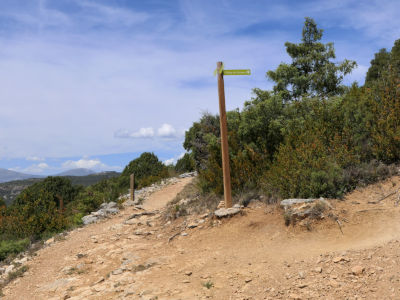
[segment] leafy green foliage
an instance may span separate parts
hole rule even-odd
[[[324,196],[331,197],[335,197],[340,195],[340,180],[341,169],[339,165],[330,154],[317,135],[310,136],[305,134],[300,136],[297,144],[293,145],[288,141],[280,146],[274,163],[266,174],[264,186],[266,190],[273,191],[282,197],[305,197],[303,198]]]
[[[220,132],[219,125],[219,117],[212,115],[208,113],[204,113],[199,122],[195,122],[189,130],[185,134],[185,140],[183,145],[186,150],[191,152],[195,161],[195,165],[196,169],[205,169],[207,165],[208,155],[209,157],[208,148],[208,141],[214,137],[219,136]]]
[[[185,172],[189,172],[194,171],[195,167],[195,160],[193,159],[193,155],[190,153],[185,153],[177,162],[175,166],[175,170],[182,173]]]
[[[13,232],[15,236],[20,237],[32,236],[37,238],[44,234],[51,232],[57,232],[66,228],[67,226],[67,220],[61,210],[57,207],[57,203],[54,199],[54,195],[52,193],[45,190],[41,190],[36,193],[26,192],[19,198],[19,202],[12,205],[8,211],[8,215],[4,217],[2,228],[9,232]]]
[[[251,145],[252,150],[259,152],[267,151],[270,159],[283,139],[282,132],[285,120],[284,111],[284,107],[282,100],[279,96],[273,96],[268,92],[258,89],[254,89],[253,92],[255,96],[251,101],[245,103],[244,109],[240,116],[239,133],[240,139],[246,144]],[[268,148],[264,146],[268,144]]]
[[[49,195],[45,196],[50,198],[59,209],[61,204],[65,205],[74,200],[80,190],[80,187],[74,187],[69,179],[62,177],[47,177],[46,179],[31,186],[24,190],[15,200],[12,207],[19,207],[29,203],[31,199],[38,198],[43,195],[44,191]]]
[[[23,239],[21,240],[14,240],[0,241],[0,261],[3,260],[10,255],[14,254],[18,254],[18,253],[23,251],[28,247],[30,243],[29,239]]]
[[[302,34],[302,42],[298,44],[287,42],[285,44],[287,52],[292,59],[292,64],[281,63],[275,71],[267,71],[267,77],[276,83],[274,87],[274,92],[282,97],[284,101],[288,101],[299,100],[306,96],[310,96],[327,97],[344,93],[344,88],[341,84],[343,77],[351,72],[357,64],[353,61],[345,60],[338,65],[330,60],[335,58],[335,53],[333,43],[321,44],[323,30],[317,28],[315,21],[310,18],[306,18]]]
[[[394,45],[390,54],[389,64],[386,72],[379,78],[375,82],[370,89],[366,90],[366,95],[370,100],[374,114],[374,123],[372,124],[373,152],[374,156],[378,159],[390,163],[399,161],[400,157],[400,40],[397,40]]]
[[[365,85],[368,85],[382,77],[387,70],[389,66],[390,56],[390,52],[389,52],[384,48],[377,53],[375,53],[375,56],[373,60],[370,61],[371,65],[369,69],[368,70],[365,81]]]
[[[140,188],[151,184],[163,178],[168,177],[168,169],[158,158],[154,153],[145,152],[140,155],[140,157],[132,161],[126,166],[121,175],[119,179],[120,186],[124,188],[129,188],[130,175],[134,173],[135,179],[135,187]]]

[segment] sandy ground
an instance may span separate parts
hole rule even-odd
[[[191,216],[166,223],[158,213],[128,220],[129,216],[140,211],[130,207],[108,220],[73,231],[66,238],[39,251],[34,259],[29,262],[30,269],[24,276],[14,281],[4,289],[5,299],[267,299],[400,299],[400,209],[397,205],[400,177],[393,177],[387,181],[357,190],[347,196],[344,200],[330,200],[336,214],[340,217],[343,235],[335,221],[327,219],[312,225],[311,231],[301,227],[285,227],[281,210],[277,207],[254,202],[239,215],[221,221],[205,216]],[[147,211],[161,210],[191,179],[182,179],[177,183],[153,194],[144,205]],[[198,225],[194,229],[187,226],[194,223]]]

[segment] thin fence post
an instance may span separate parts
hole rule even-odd
[[[135,200],[134,189],[134,174],[131,174],[130,177],[130,200],[133,201]]]

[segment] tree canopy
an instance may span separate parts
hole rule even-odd
[[[350,73],[356,65],[355,61],[345,60],[340,63],[336,63],[331,60],[335,58],[335,51],[332,43],[324,44],[320,42],[323,34],[323,30],[318,28],[314,20],[310,18],[306,18],[302,32],[302,42],[298,44],[287,42],[285,44],[287,52],[293,61],[289,64],[285,63],[281,63],[276,70],[267,72],[267,77],[275,83],[273,90],[277,94],[281,95],[284,101],[300,100],[303,96],[317,96],[323,98],[344,93],[342,83],[344,76]]]
[[[122,173],[120,180],[122,186],[129,187],[129,176],[133,173],[135,177],[135,186],[140,187],[144,186],[148,184],[149,180],[154,182],[157,179],[167,177],[168,173],[168,169],[158,158],[154,153],[145,152],[140,155],[140,157],[131,161],[125,168]]]

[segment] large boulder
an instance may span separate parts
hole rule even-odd
[[[306,218],[317,219],[323,219],[327,211],[333,209],[332,205],[328,201],[323,198],[317,199],[288,199],[282,200],[280,204],[285,212],[284,216],[286,224],[289,225],[290,223],[295,224],[297,220],[302,220]]]

